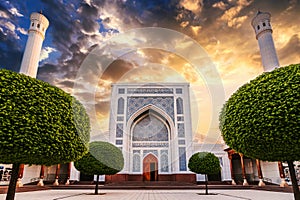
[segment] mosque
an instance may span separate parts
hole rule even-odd
[[[204,175],[191,173],[188,168],[188,161],[192,154],[199,151],[210,151],[220,159],[221,173],[207,177],[213,181],[220,181],[246,185],[256,182],[262,187],[267,183],[277,184],[283,187],[287,185],[285,180],[286,172],[282,162],[263,162],[246,157],[223,144],[199,144],[193,142],[191,119],[190,90],[188,83],[169,83],[129,84],[117,83],[112,85],[109,130],[109,141],[114,144],[122,150],[125,161],[124,169],[118,174],[111,176],[101,177],[108,182],[137,181],[172,181],[189,182],[204,181]],[[22,165],[19,174],[18,186],[29,183],[36,182],[42,186],[46,181],[55,184],[68,184],[73,181],[93,180],[94,177],[85,176],[74,168],[73,163],[50,166],[32,166]],[[35,78],[37,73],[40,52],[47,28],[49,24],[47,18],[40,13],[32,13],[30,18],[31,22],[28,33],[28,38],[21,66],[20,72]],[[258,42],[265,72],[280,66],[278,60],[272,36],[272,30],[270,22],[270,13],[258,11],[252,21],[252,23]],[[0,170],[2,170],[1,181],[2,185],[9,180],[10,165],[1,165]]]

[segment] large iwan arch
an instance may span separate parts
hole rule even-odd
[[[192,142],[191,120],[189,93],[189,85],[185,83],[175,84],[146,84],[142,85],[136,84],[113,84],[112,89],[112,95],[110,121],[110,141],[120,148],[123,153],[125,161],[124,169],[117,175],[112,177],[117,181],[167,181],[195,181],[195,175],[188,170],[187,165],[188,159],[191,155],[191,150],[190,146]],[[181,105],[177,105],[179,101]],[[182,109],[178,112],[178,108]]]

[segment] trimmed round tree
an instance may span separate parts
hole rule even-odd
[[[220,116],[220,129],[227,145],[238,152],[242,153],[247,156],[265,161],[287,161],[293,182],[295,194],[299,200],[299,188],[294,183],[296,181],[294,173],[293,161],[300,160],[300,79],[300,64],[279,68],[272,71],[264,73],[248,83],[239,88],[229,99],[223,107]]]
[[[73,97],[62,90],[47,83],[30,77],[25,75],[5,70],[0,70],[0,121],[1,125],[0,132],[0,163],[13,164],[13,170],[9,187],[6,199],[14,199],[15,189],[20,164],[41,165],[48,165],[71,162],[80,158],[88,151],[88,144],[90,132],[90,127],[89,118],[82,104]]]
[[[219,174],[217,173],[219,173],[221,169],[219,160],[213,153],[205,152],[200,152],[193,154],[189,160],[188,166],[190,170],[191,171],[197,174],[204,174],[205,176],[206,196],[208,193],[208,188],[207,186],[208,182],[207,175]]]
[[[124,159],[121,150],[112,144],[107,142],[99,141],[94,141],[96,142],[91,142],[89,145],[89,153],[88,153],[74,163],[75,168],[81,172],[88,175],[97,175],[96,185],[95,190],[95,194],[98,194],[99,175],[111,175],[115,174],[119,172],[123,169],[124,165]]]

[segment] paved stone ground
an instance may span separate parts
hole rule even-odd
[[[215,195],[204,195],[204,190],[109,190],[105,189],[99,190],[99,193],[106,193],[102,195],[93,195],[94,190],[88,189],[90,190],[48,190],[28,192],[16,193],[16,197],[15,200],[97,200],[163,200],[293,200],[293,193],[272,192],[268,191],[250,190],[209,190],[209,193],[215,193]],[[5,199],[6,194],[0,194],[0,199]]]

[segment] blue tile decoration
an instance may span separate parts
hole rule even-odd
[[[174,101],[173,97],[128,97],[127,102],[128,106],[127,107],[127,121],[135,112],[144,107],[148,105],[153,105],[157,107],[166,112],[172,119],[174,122]]]
[[[168,157],[168,150],[161,150],[160,160],[160,164],[161,172],[169,172]]]
[[[122,145],[123,144],[123,140],[116,140],[116,145]]]
[[[181,145],[185,145],[185,140],[178,140],[178,144]]]
[[[161,158],[161,164],[160,162],[161,166],[161,172],[168,172],[169,171],[168,162],[168,156],[166,154],[162,154],[160,160]]]
[[[124,117],[122,116],[118,116],[117,119],[117,121],[123,121],[124,119]]]
[[[152,115],[148,115],[142,119],[134,126],[133,131],[133,136],[132,140],[135,141],[168,141],[168,130],[164,123],[156,117]]]
[[[184,121],[184,117],[182,116],[177,116],[177,121]]]
[[[138,153],[134,153],[133,158],[133,172],[140,172],[141,171],[140,167],[141,165],[141,161],[140,154]]]
[[[118,91],[119,94],[125,94],[125,89],[123,88],[119,88]]]
[[[177,124],[178,133],[178,137],[185,137],[185,135],[184,124],[182,123],[178,123],[180,124]]]
[[[136,143],[138,142],[133,142],[132,145],[134,147],[140,147],[155,148],[160,148],[169,147],[169,143],[165,142],[166,143],[155,143],[149,142],[151,143],[147,142],[141,143],[140,142]]]
[[[123,124],[118,123],[116,126],[116,137],[118,138],[122,138],[123,136]]]
[[[123,98],[119,98],[118,101],[117,114],[124,114],[124,99]]]
[[[140,154],[140,150],[133,150],[133,153],[136,154]]]
[[[183,102],[182,98],[177,98],[176,101],[177,114],[183,114]]]
[[[127,91],[128,94],[173,94],[173,89],[171,88],[128,88]]]
[[[179,147],[179,170],[181,171],[185,171],[187,170],[186,161],[186,154],[185,147]]]
[[[176,94],[182,94],[182,89],[180,88],[176,88]]]
[[[156,150],[143,150],[143,157],[144,157],[149,153],[151,153],[158,157],[158,151]]]

